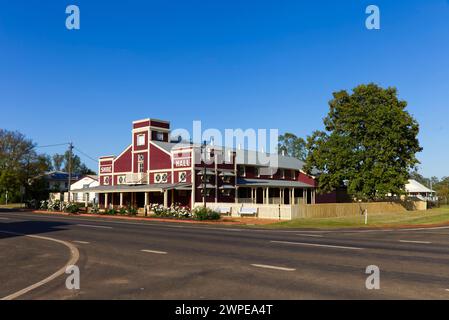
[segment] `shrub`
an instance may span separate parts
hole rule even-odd
[[[137,209],[133,207],[129,206],[126,210],[127,214],[130,215],[136,215],[137,213]]]
[[[48,209],[48,205],[49,201],[47,200],[42,200],[40,203],[39,209],[43,210],[47,210]],[[32,205],[31,202],[32,201],[34,200],[31,200],[30,203],[30,205]],[[33,208],[35,207],[33,206],[32,206]]]
[[[47,204],[47,210],[50,211],[60,211],[63,207],[63,206],[60,200],[54,200],[56,201],[49,200]]]
[[[107,214],[112,215],[116,215],[117,214],[117,210],[113,208],[111,210],[110,208],[107,212]]]
[[[64,211],[68,213],[78,213],[80,210],[80,206],[78,204],[74,203],[69,203],[65,205],[64,206]]]
[[[127,211],[125,207],[121,207],[119,210],[119,214],[124,215],[128,212]]]
[[[99,209],[98,205],[95,204],[95,206],[94,204],[90,210],[90,213],[97,214],[99,213]]]
[[[150,209],[156,216],[161,217],[177,218],[184,219],[189,218],[191,217],[191,213],[189,209],[189,208],[181,206],[177,204],[174,204],[168,208],[164,207],[163,205],[157,204],[150,204]]]
[[[193,215],[196,220],[216,220],[220,219],[220,214],[217,212],[209,208],[205,207],[196,207],[193,211]]]

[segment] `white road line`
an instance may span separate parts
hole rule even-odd
[[[90,244],[90,242],[85,241],[81,241],[75,240],[73,242],[81,244]]]
[[[31,235],[13,232],[3,231],[0,230],[0,234],[1,233],[24,236],[32,238],[50,241],[56,242],[62,244],[70,249],[70,258],[68,262],[61,268],[51,275],[44,279],[23,289],[16,292],[0,299],[1,300],[12,300],[17,298],[53,280],[61,275],[65,273],[67,267],[71,266],[76,264],[79,258],[79,252],[77,248],[72,244],[68,242],[48,237],[39,236],[35,235]]]
[[[285,271],[294,271],[297,269],[291,268],[282,267],[269,265],[257,264],[251,264],[251,266],[261,268],[271,269]]]
[[[98,225],[94,225],[80,224],[76,224],[76,226],[84,227],[97,228],[111,229],[114,227],[108,226]]]
[[[309,234],[301,234],[297,233],[299,234],[295,234],[299,236],[314,237],[323,237],[323,235]]]
[[[168,253],[163,251],[149,250],[144,249],[140,251],[148,253],[161,254],[166,254]]]
[[[340,249],[357,250],[362,250],[362,248],[345,246],[331,245],[319,244],[309,243],[297,242],[279,241],[271,240],[270,242],[274,243],[285,244],[299,245],[306,246],[324,247]]]
[[[406,243],[410,243],[425,244],[431,244],[431,242],[427,241],[423,241],[407,240],[399,240],[399,242]]]
[[[444,290],[449,292],[449,289],[446,289]]]
[[[0,220],[9,220],[9,218],[4,217],[0,217]]]

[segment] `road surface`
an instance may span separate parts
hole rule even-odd
[[[0,212],[0,298],[7,297],[41,281],[65,266],[74,253],[69,246],[75,246],[79,254],[75,262],[80,271],[80,290],[68,290],[65,285],[68,275],[63,274],[13,298],[20,299],[413,299],[449,299],[449,228],[362,231],[267,230],[205,225],[115,220],[77,216],[40,215],[24,212]],[[364,272],[369,265],[376,265],[380,271],[380,289],[367,290],[365,284],[368,275]]]

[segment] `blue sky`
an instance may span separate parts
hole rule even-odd
[[[151,117],[170,120],[173,127],[192,128],[192,120],[201,120],[205,128],[278,128],[282,132],[289,131],[304,137],[322,126],[322,118],[326,115],[332,92],[342,89],[351,89],[361,83],[375,82],[383,86],[397,86],[401,98],[409,102],[408,110],[419,122],[421,127],[420,140],[424,150],[420,155],[422,174],[448,176],[449,140],[448,112],[449,104],[449,0],[409,1],[201,1],[71,1],[1,1],[0,7],[0,127],[20,131],[41,145],[73,141],[77,147],[93,157],[105,154],[117,154],[130,143],[131,121]],[[371,32],[365,28],[365,8],[370,4],[379,5],[381,12],[381,30]],[[81,30],[70,31],[65,28],[65,7],[70,4],[78,5],[81,12]],[[51,153],[65,151],[60,147],[42,150]],[[96,169],[96,163],[82,156],[87,165]]]

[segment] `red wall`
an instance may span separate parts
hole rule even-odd
[[[155,145],[150,145],[150,170],[155,170],[164,169],[171,170],[171,156],[157,147],[153,146]]]
[[[114,172],[131,172],[132,170],[132,147],[130,146],[121,156],[114,161]]]

